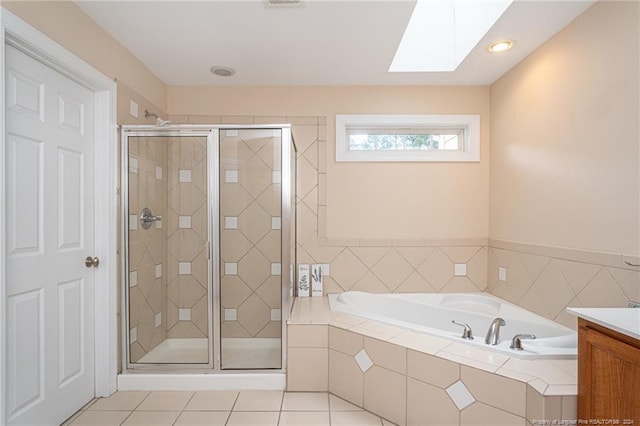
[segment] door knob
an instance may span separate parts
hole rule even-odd
[[[85,264],[87,268],[95,267],[99,267],[98,266],[100,262],[98,257],[94,257],[88,256],[85,259]]]

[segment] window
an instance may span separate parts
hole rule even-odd
[[[479,162],[479,115],[336,115],[336,161],[343,162],[353,161],[376,162],[417,162],[421,161],[430,162]]]

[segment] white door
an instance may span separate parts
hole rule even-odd
[[[59,424],[90,400],[94,394],[94,268],[85,266],[85,258],[94,254],[93,186],[94,180],[94,93],[7,44],[6,52],[6,163],[4,168],[6,187],[6,383],[5,392],[6,422],[10,424],[48,425]]]

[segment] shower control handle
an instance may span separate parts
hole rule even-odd
[[[149,229],[152,223],[154,222],[161,221],[162,217],[158,215],[153,215],[150,209],[146,207],[142,209],[140,216],[140,221],[143,228],[144,229]]]

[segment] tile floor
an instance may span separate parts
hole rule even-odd
[[[393,424],[326,392],[239,391],[201,391],[197,392],[181,391],[127,391],[114,393],[111,397],[97,399],[88,404],[65,422],[62,426],[101,425],[150,425],[154,426],[173,425],[208,425],[247,426],[251,425],[270,426],[284,425],[305,426],[389,426]]]

